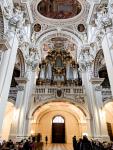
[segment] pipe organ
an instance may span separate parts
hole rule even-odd
[[[78,68],[79,68],[78,64],[74,61],[70,55],[70,53],[65,51],[66,50],[56,49],[58,50],[53,50],[50,52],[48,52],[48,55],[46,57],[39,66],[40,70],[39,75],[37,81],[37,85],[48,85],[46,84],[53,85],[82,85],[81,77],[80,79],[79,77],[79,73]]]

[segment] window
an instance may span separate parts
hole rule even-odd
[[[64,118],[60,116],[56,116],[53,120],[53,123],[64,123]]]

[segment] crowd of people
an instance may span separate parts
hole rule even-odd
[[[77,142],[76,137],[75,135],[73,138],[73,149],[76,150],[113,150],[113,144],[111,141],[110,143],[106,142],[101,142],[97,140],[90,140],[86,137],[88,136],[83,136],[83,138],[80,138]]]
[[[73,150],[113,150],[113,142],[107,143],[109,142],[101,142],[97,140],[90,140],[86,137],[88,136],[83,136],[83,138],[80,138],[77,142],[76,136],[74,136],[73,139]],[[19,142],[14,143],[12,140],[10,140],[6,142],[5,140],[1,142],[0,143],[0,150],[42,150],[43,148],[43,143],[41,142],[36,142],[35,140],[28,138],[30,139],[26,139],[22,140]],[[47,143],[48,139],[46,135],[45,140],[47,145]]]
[[[1,143],[0,144],[0,150],[38,150],[37,147],[37,143],[39,148],[40,147],[41,147],[40,149],[41,150],[41,149],[42,147],[42,145],[40,145],[40,144],[35,142],[35,141],[28,139],[29,140],[25,139],[23,140],[22,140],[19,142],[14,143],[12,140],[10,140],[6,142],[5,140]]]

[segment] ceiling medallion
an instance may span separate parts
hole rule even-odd
[[[37,23],[34,25],[34,31],[36,32],[40,32],[41,30],[41,25]]]
[[[79,32],[84,32],[85,30],[85,26],[83,24],[79,24],[77,28]]]

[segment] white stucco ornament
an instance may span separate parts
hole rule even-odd
[[[98,29],[101,29],[106,28],[112,25],[112,21],[109,15],[108,11],[108,7],[105,5],[104,5],[100,7],[97,13],[97,18],[95,20],[95,24],[97,25]]]
[[[17,7],[16,5],[12,11],[10,8],[10,6],[4,8],[4,16],[7,17],[5,18],[9,20],[9,25],[14,26],[18,28],[21,28],[25,22],[24,13],[21,8],[21,7],[17,5]]]

